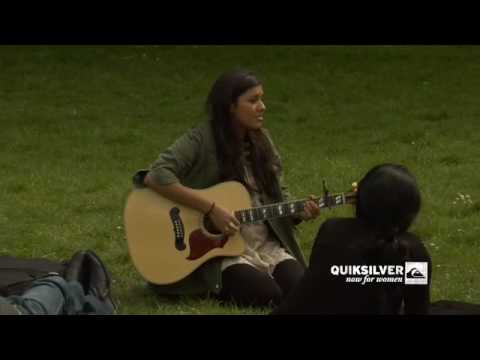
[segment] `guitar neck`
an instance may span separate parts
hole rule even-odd
[[[299,214],[304,211],[305,202],[312,200],[318,205],[320,209],[328,207],[329,208],[347,204],[353,204],[355,201],[355,193],[343,193],[333,194],[323,198],[305,199],[279,203],[247,209],[238,210],[234,214],[240,223],[253,223],[270,219],[292,216]]]

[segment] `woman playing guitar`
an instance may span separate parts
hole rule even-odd
[[[211,293],[224,301],[232,301],[241,306],[266,306],[279,303],[303,275],[306,263],[294,233],[294,226],[302,221],[318,217],[320,210],[318,204],[311,200],[304,202],[303,211],[292,216],[241,224],[241,218],[232,211],[196,190],[211,187],[222,182],[235,181],[244,185],[250,196],[251,206],[257,207],[289,200],[288,192],[282,181],[282,165],[277,151],[264,125],[266,108],[262,100],[264,93],[262,84],[251,72],[233,71],[223,75],[214,83],[207,100],[208,120],[183,135],[161,154],[151,167],[144,179],[145,185],[167,199],[202,213],[226,239],[240,232],[245,242],[245,250],[238,256],[212,258],[186,277],[172,284],[152,284],[159,294],[200,294]],[[177,212],[172,212],[172,217],[176,217],[175,228],[178,236],[183,237],[182,223]],[[182,250],[187,245],[179,243],[177,247]]]

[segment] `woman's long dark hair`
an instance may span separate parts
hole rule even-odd
[[[421,197],[416,180],[406,167],[396,164],[382,164],[372,168],[358,184],[356,216],[363,221],[371,228],[374,235],[373,258],[377,261],[388,263],[401,262],[408,254],[409,250],[404,236],[421,209]]]
[[[252,72],[241,70],[236,70],[221,75],[214,84],[207,98],[206,107],[212,127],[216,145],[216,153],[220,168],[222,181],[233,180],[239,181],[248,187],[245,181],[244,164],[242,160],[243,141],[247,140],[251,145],[250,154],[253,174],[259,191],[264,192],[274,199],[280,199],[280,189],[275,175],[274,164],[275,159],[273,150],[267,137],[261,130],[248,130],[246,139],[239,139],[234,132],[233,121],[231,114],[231,105],[237,103],[239,97],[250,89],[262,84]]]

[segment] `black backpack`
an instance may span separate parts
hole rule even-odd
[[[34,280],[48,276],[51,273],[56,273],[68,281],[72,280],[76,280],[83,284],[88,284],[95,287],[97,295],[102,299],[109,297],[111,288],[111,276],[105,265],[95,252],[91,250],[82,250],[76,252],[68,261],[55,261],[42,258],[36,258],[28,259],[10,256],[0,256],[0,296],[6,297],[14,295],[22,295],[31,285]]]
[[[47,276],[50,273],[57,273],[63,278],[68,262],[58,262],[40,258],[26,259],[10,256],[0,256],[0,296],[7,297],[13,295],[20,295],[29,288],[34,280]]]

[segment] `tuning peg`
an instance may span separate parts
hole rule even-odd
[[[357,182],[353,182],[352,185],[353,191],[356,192],[357,192],[358,188],[358,184]]]

